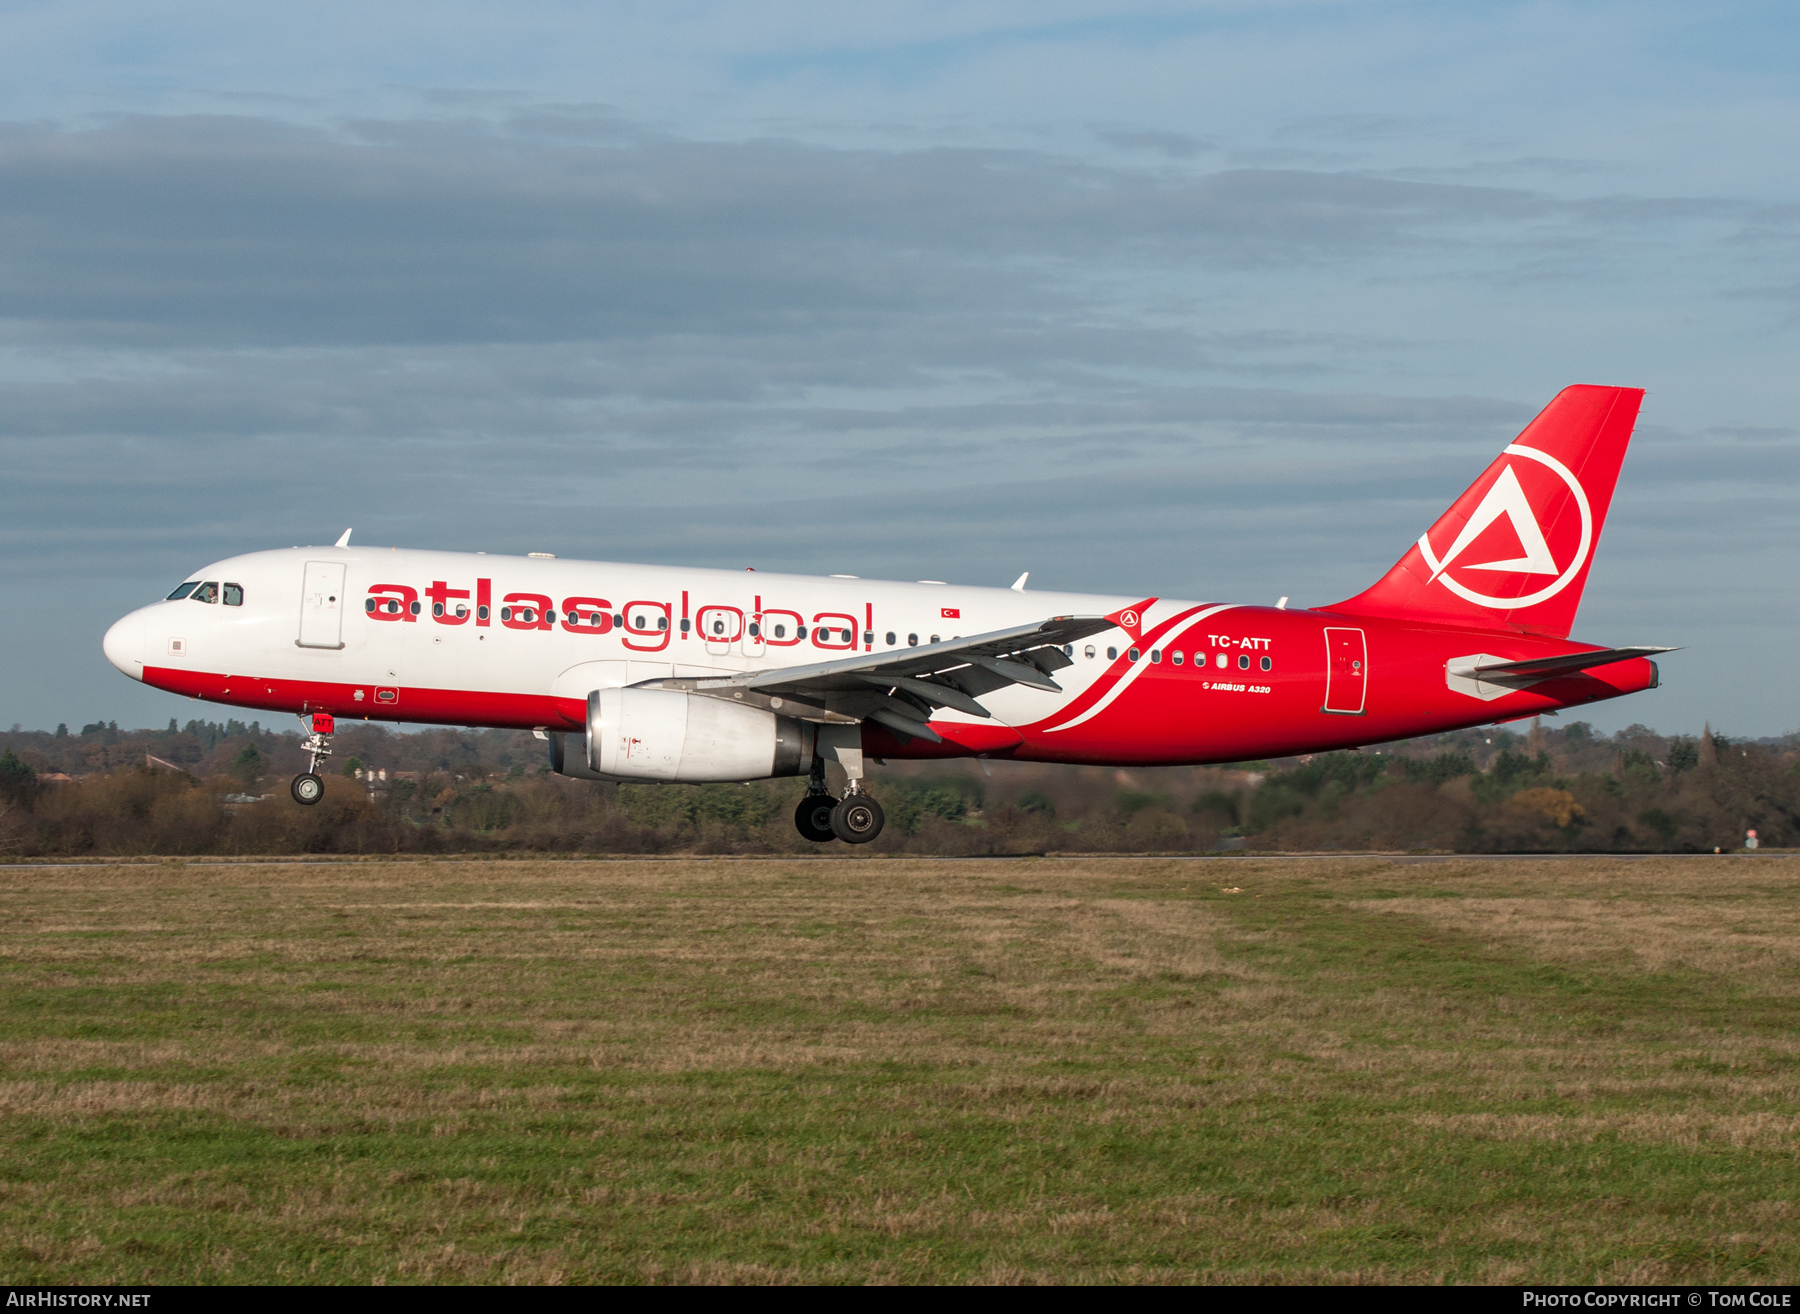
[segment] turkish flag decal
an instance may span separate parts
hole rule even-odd
[[[960,619],[960,608],[941,608],[941,618],[948,619]]]

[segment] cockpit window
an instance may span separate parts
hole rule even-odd
[[[244,594],[243,587],[236,583],[226,582],[223,586],[223,601],[225,606],[243,606]]]
[[[199,585],[191,595],[191,600],[209,604],[218,603],[219,587],[217,582],[209,581]]]
[[[164,600],[178,600],[186,598],[198,585],[197,581],[182,583]]]

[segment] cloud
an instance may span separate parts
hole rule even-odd
[[[1586,221],[1569,206],[1529,192],[1292,170],[1232,169],[1184,179],[1021,151],[935,149],[878,153],[776,141],[700,142],[650,134],[603,110],[551,109],[496,122],[355,123],[347,136],[244,118],[128,119],[88,133],[15,128],[0,135],[0,296],[12,321],[63,341],[285,345],[598,340],[666,333],[753,334],[851,326],[898,315],[1031,314],[1093,303],[1070,262],[1137,269],[1202,259],[1237,267],[1348,258],[1457,242],[1468,225]]]
[[[1209,138],[1107,128],[1122,157],[1100,162],[1039,149],[837,147],[784,139],[698,140],[642,123],[610,106],[443,94],[431,119],[357,119],[326,128],[245,116],[121,117],[86,130],[16,124],[0,128],[0,546],[0,605],[28,609],[55,580],[57,648],[75,671],[106,619],[210,558],[357,531],[358,541],[1006,583],[1027,567],[1044,586],[1331,601],[1376,576],[1563,383],[1643,367],[1643,348],[1692,358],[1665,312],[1749,315],[1736,232],[1778,233],[1784,216],[1712,197],[1578,196],[1332,169],[1217,167]],[[1708,580],[1751,529],[1766,547],[1795,445],[1756,415],[1688,401],[1706,419],[1654,431],[1615,512],[1621,586],[1645,619],[1672,596],[1710,615],[1743,603]],[[1388,126],[1349,122],[1310,129],[1306,140],[1380,138]]]
[[[1101,141],[1122,151],[1155,153],[1172,159],[1187,160],[1223,151],[1225,145],[1217,139],[1176,132],[1114,129],[1100,129],[1094,135]]]
[[[1297,140],[1332,141],[1355,144],[1377,141],[1387,141],[1416,134],[1421,125],[1408,118],[1393,115],[1371,114],[1335,114],[1314,116],[1293,120],[1276,127],[1271,135],[1276,140]]]

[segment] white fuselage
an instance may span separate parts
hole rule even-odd
[[[213,563],[188,578],[215,587],[211,603],[184,598],[151,604],[121,619],[105,636],[107,657],[129,676],[196,697],[269,710],[320,710],[375,720],[579,729],[589,692],[656,679],[805,665],[849,655],[922,645],[1066,614],[1109,615],[1137,599],[981,587],[359,547],[261,551]],[[1110,664],[1107,651],[1130,644],[1129,634],[1114,630],[1091,639],[1060,678],[1062,694],[1013,685],[982,700],[1002,725],[1041,720],[1083,692]],[[1161,614],[1185,605],[1165,600],[1153,605]],[[975,721],[956,712],[943,712],[944,721]]]

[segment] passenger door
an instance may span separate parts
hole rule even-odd
[[[341,637],[346,567],[342,562],[306,562],[299,627],[298,647],[340,650],[345,646]]]
[[[1328,713],[1359,715],[1364,713],[1367,678],[1367,657],[1364,631],[1360,629],[1327,627],[1324,632],[1328,653],[1325,699],[1322,710]]]

